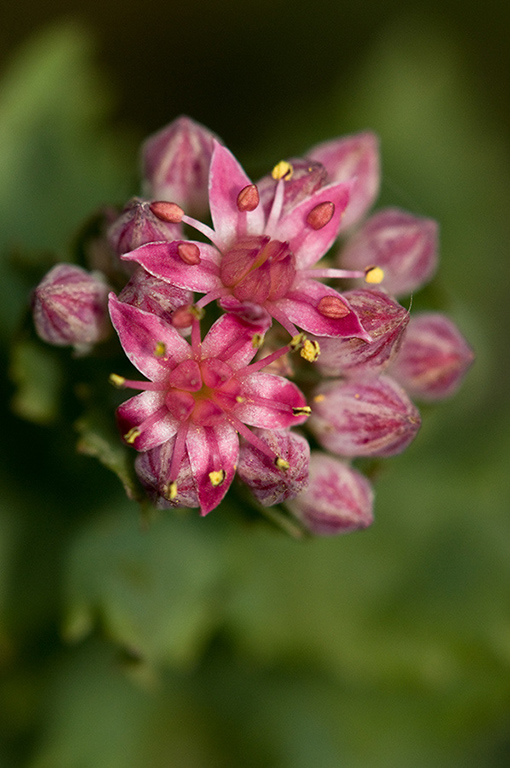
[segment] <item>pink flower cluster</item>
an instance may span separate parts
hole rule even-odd
[[[373,492],[369,481],[351,462],[360,457],[389,457],[407,448],[420,427],[420,413],[411,399],[437,400],[454,394],[473,359],[472,351],[452,321],[439,312],[413,316],[396,299],[408,296],[432,278],[437,266],[437,228],[434,222],[391,207],[365,219],[379,189],[378,140],[368,132],[319,144],[302,157],[279,162],[269,174],[254,184],[229,150],[210,131],[184,116],[148,139],[142,147],[143,197],[133,199],[110,223],[107,235],[114,262],[128,270],[130,280],[109,297],[109,315],[126,355],[146,380],[135,381],[112,373],[112,384],[141,391],[118,408],[117,419],[122,439],[137,451],[136,472],[157,507],[200,507],[203,516],[220,504],[236,476],[250,489],[254,505],[281,505],[310,532],[327,535],[363,528],[372,523]],[[105,280],[70,264],[51,271],[34,293],[34,317],[39,335],[53,344],[91,344],[103,339],[106,313]]]

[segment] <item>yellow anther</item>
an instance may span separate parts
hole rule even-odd
[[[289,162],[282,160],[273,167],[272,174],[273,179],[278,180],[284,179],[288,181],[292,177],[293,173],[293,166]]]
[[[290,466],[289,462],[282,458],[278,456],[277,456],[275,460],[275,465],[280,469],[284,471],[287,471],[290,467]]]
[[[308,406],[304,406],[302,407],[294,407],[293,406],[292,411],[295,416],[307,415],[307,416],[311,414],[311,408]]]
[[[208,474],[211,483],[214,487],[218,487],[224,482],[226,475],[225,470],[220,470],[216,471],[213,471]]]
[[[237,403],[241,403],[245,402],[246,398],[240,395],[237,395],[235,399]]]
[[[289,347],[291,351],[295,351],[303,346],[307,339],[306,335],[301,332],[292,338]]]
[[[170,501],[174,501],[177,496],[178,491],[177,490],[177,484],[174,480],[164,487],[164,497]]]
[[[166,346],[163,342],[159,341],[155,343],[154,355],[157,357],[164,357],[166,354]]]
[[[201,320],[204,317],[205,311],[202,307],[198,307],[195,305],[193,305],[189,307],[189,311],[197,320]]]
[[[129,444],[133,444],[137,438],[141,435],[141,431],[138,427],[134,427],[128,431],[129,432],[124,435],[124,440]]]
[[[319,403],[324,401],[325,399],[325,395],[323,394],[318,394],[313,398],[314,402]]]
[[[114,386],[118,388],[123,388],[125,385],[126,379],[123,377],[119,375],[112,373],[109,377],[109,382]]]
[[[381,283],[384,278],[384,272],[382,268],[375,266],[365,269],[365,282],[369,284],[377,284]]]
[[[264,334],[260,334],[256,333],[252,338],[252,346],[257,349],[261,347],[263,343],[264,339]]]
[[[312,362],[316,361],[320,353],[320,347],[318,341],[311,341],[307,339],[304,343],[303,347],[300,351],[300,355],[308,362]]]

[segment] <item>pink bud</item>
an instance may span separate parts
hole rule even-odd
[[[111,245],[118,255],[134,250],[140,246],[150,242],[165,241],[171,241],[182,237],[182,230],[179,224],[169,223],[160,217],[156,216],[151,207],[151,203],[140,198],[133,198],[125,207],[122,213],[110,227],[108,231],[108,238]]]
[[[285,505],[313,534],[327,536],[347,533],[370,526],[373,521],[373,492],[369,481],[360,473],[342,461],[319,452],[312,452],[310,459],[308,487]]]
[[[78,266],[63,263],[57,265],[50,270],[35,290],[33,298],[33,313],[35,326],[38,334],[42,339],[52,344],[62,346],[73,345],[77,351],[85,352],[94,344],[107,338],[111,330],[107,308],[108,287],[99,273],[90,273]]]
[[[342,294],[356,314],[363,327],[373,339],[370,343],[358,338],[319,338],[321,353],[316,365],[324,376],[334,376],[381,372],[388,366],[397,353],[406,327],[409,321],[409,314],[407,310],[386,294],[378,290],[360,289],[346,292]]]
[[[371,264],[383,269],[384,276],[381,286],[396,296],[407,295],[423,285],[431,279],[437,267],[437,223],[430,219],[420,218],[398,209],[383,209],[370,218],[360,230],[347,244],[340,257],[342,267],[352,269],[363,269]]]
[[[140,267],[134,273],[129,281],[118,296],[120,301],[151,313],[171,322],[175,310],[184,305],[188,306],[192,301],[193,296],[191,292],[163,281],[153,276]]]
[[[378,139],[370,131],[325,142],[314,147],[306,154],[312,159],[319,162],[325,167],[328,175],[328,183],[335,183],[354,180],[348,205],[342,217],[341,230],[345,230],[363,216],[374,201],[378,193],[380,178]]]
[[[374,376],[345,381],[333,381],[319,387],[311,401],[312,414],[308,422],[309,427],[322,445],[333,452],[342,456],[356,457],[367,456],[389,456],[402,452],[415,437],[421,423],[419,412],[401,387],[388,376]]]
[[[304,437],[286,430],[279,431],[259,430],[253,430],[258,437],[266,444],[276,457],[280,458],[289,465],[287,469],[281,469],[276,465],[275,460],[264,454],[250,443],[246,442],[241,446],[237,471],[240,479],[248,485],[260,503],[265,506],[272,506],[295,496],[306,487],[308,479],[308,464],[310,451],[308,442]]]
[[[319,189],[326,184],[327,176],[326,169],[319,163],[308,159],[295,158],[288,161],[292,168],[292,174],[289,179],[285,179],[283,198],[282,214],[287,213],[304,200],[310,197]],[[257,184],[258,191],[266,213],[270,211],[274,196],[277,183],[271,174],[267,174]]]
[[[406,331],[401,349],[391,370],[391,374],[401,383],[412,396],[426,400],[437,400],[453,395],[460,386],[466,373],[474,359],[473,351],[452,321],[440,313],[427,312],[413,316]]]
[[[174,437],[161,445],[139,454],[135,461],[136,472],[149,497],[156,507],[162,509],[174,507],[187,507],[194,508],[199,506],[197,490],[190,463],[186,453],[183,456],[177,477],[171,484],[168,475],[171,466],[175,442]]]
[[[174,201],[183,207],[187,213],[199,217],[208,212],[208,179],[214,139],[219,138],[203,126],[187,117],[181,116],[164,128],[147,139],[142,148],[142,171],[144,179],[144,194],[154,200]]]

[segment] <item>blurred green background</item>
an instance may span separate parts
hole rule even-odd
[[[0,307],[3,410],[0,473],[0,766],[38,768],[310,768],[502,767],[510,764],[510,430],[509,389],[510,107],[510,5],[492,0],[483,4],[397,2],[334,3],[320,0],[302,8],[288,0],[266,0],[249,6],[225,1],[135,4],[49,1],[2,7],[0,32]],[[82,370],[70,376],[70,354],[34,344],[26,311],[31,288],[54,261],[69,259],[78,227],[102,203],[121,203],[138,189],[138,141],[184,111],[220,134],[253,176],[324,139],[368,128],[380,134],[383,165],[382,205],[393,204],[441,222],[440,274],[414,308],[430,303],[449,313],[475,348],[477,360],[458,396],[424,412],[424,427],[408,452],[383,464],[377,481],[376,522],[370,530],[343,538],[295,542],[264,526],[242,524],[229,509],[208,516],[164,514],[142,531],[135,502],[128,502],[117,479],[92,458],[75,453],[77,401],[69,395]]]

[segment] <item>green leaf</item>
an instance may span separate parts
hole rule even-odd
[[[35,341],[27,340],[22,340],[15,343],[12,349],[10,368],[10,376],[17,388],[11,402],[12,407],[15,413],[23,418],[41,425],[47,425],[54,421],[58,413],[58,408],[62,387],[62,369],[54,350]]]

